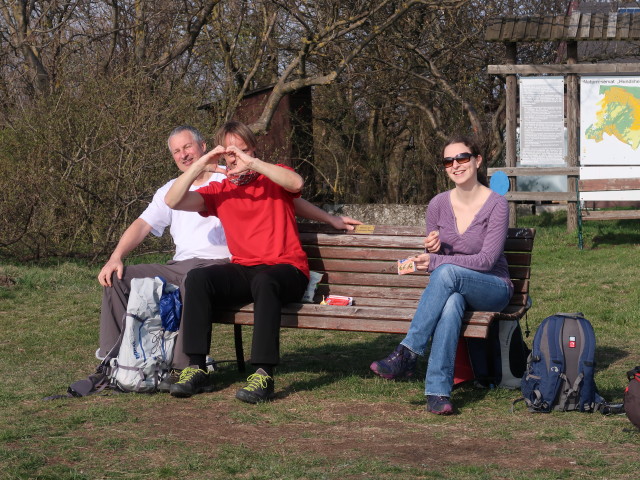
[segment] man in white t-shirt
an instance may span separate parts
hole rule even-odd
[[[95,355],[101,359],[114,347],[120,334],[128,300],[131,279],[160,276],[168,282],[179,286],[184,299],[184,281],[188,272],[192,269],[229,261],[230,253],[227,247],[223,228],[217,216],[203,217],[197,213],[170,209],[164,202],[165,195],[175,180],[173,179],[156,191],[152,201],[147,208],[124,232],[109,259],[99,273],[98,280],[104,288],[101,310],[99,348]],[[161,236],[168,225],[176,248],[174,258],[165,264],[145,264],[124,266],[123,259],[146,238],[149,233]],[[179,170],[183,172],[206,152],[206,143],[198,130],[189,126],[179,126],[172,131],[168,139],[169,149]],[[302,199],[295,201],[296,214],[303,217],[328,223],[337,229],[353,229],[359,222],[348,217],[334,216]],[[189,365],[189,359],[183,352],[181,335],[178,335],[174,352],[173,367],[179,370]],[[194,190],[213,181],[221,182],[225,175],[204,171],[190,187]]]

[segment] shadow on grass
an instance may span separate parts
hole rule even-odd
[[[296,392],[313,390],[328,386],[342,379],[353,376],[364,378],[374,376],[369,369],[371,361],[386,356],[397,344],[403,338],[398,335],[380,335],[376,337],[372,335],[370,340],[358,341],[330,342],[317,346],[301,345],[294,350],[282,355],[276,374],[301,372],[318,374],[311,379],[295,380],[284,389],[277,389],[277,398],[284,398]],[[217,383],[227,386],[243,380],[254,371],[254,367],[247,361],[246,372],[239,372],[237,365],[234,361],[222,361],[217,377]],[[424,378],[424,372],[418,374],[418,378]]]
[[[565,227],[567,222],[567,216],[566,211],[561,211],[557,212],[543,212],[537,215],[531,215],[523,216],[518,218],[518,226],[535,227]]]
[[[627,233],[606,232],[608,233],[598,234],[592,237],[591,242],[591,248],[598,248],[607,245],[615,246],[624,245],[635,245],[640,244],[640,233],[634,234],[626,232]]]
[[[597,367],[598,370],[608,369],[611,364],[628,356],[629,352],[625,350],[615,347],[608,346],[606,347],[596,347],[596,356],[598,360]]]
[[[377,378],[369,368],[372,361],[384,358],[402,341],[403,335],[367,334],[365,339],[349,339],[349,335],[360,335],[340,331],[341,338],[334,342],[324,342],[320,345],[301,345],[283,355],[276,374],[301,372],[317,374],[310,378],[294,380],[284,389],[277,389],[277,398],[284,398],[294,393],[324,388],[350,377],[360,378],[364,381],[368,379]],[[475,402],[484,397],[490,390],[486,388],[475,388],[472,382],[467,382],[454,388],[456,399],[456,405],[462,407]],[[239,373],[235,363],[226,363],[220,371],[219,381],[228,385],[243,379],[254,371],[251,365],[247,363],[247,372]],[[415,384],[415,389],[421,393],[424,389],[424,382],[428,353],[418,360],[416,373],[411,379],[396,380],[396,382],[407,382]],[[424,402],[415,401],[417,405]]]
[[[301,345],[283,356],[277,373],[289,373],[302,372],[319,374],[310,379],[293,380],[285,389],[277,389],[277,398],[281,399],[297,392],[310,391],[327,387],[345,378],[358,377],[364,381],[375,376],[368,367],[372,361],[383,358],[391,352],[402,339],[402,335],[367,334],[371,339],[357,340],[343,338],[339,341],[329,342],[317,346]],[[493,390],[476,386],[471,382],[465,382],[454,387],[454,403],[456,411],[479,402]],[[247,372],[240,374],[234,361],[226,361],[221,366],[216,383],[228,386],[243,380],[253,372],[251,365],[247,364]],[[605,370],[619,360],[628,356],[629,352],[616,347],[597,347],[598,370]],[[416,390],[423,391],[426,365],[426,356],[418,361],[418,368],[413,378],[399,381],[414,383]],[[618,388],[600,390],[601,395],[608,400],[620,398],[621,394]],[[406,399],[411,405],[422,406],[424,401],[415,399]],[[514,399],[520,395],[519,390],[513,390]],[[352,335],[342,331],[341,335]]]

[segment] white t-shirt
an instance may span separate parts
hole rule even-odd
[[[149,224],[152,228],[151,233],[157,236],[162,236],[165,228],[170,225],[170,233],[176,247],[176,252],[173,259],[177,261],[194,258],[211,259],[218,259],[229,258],[231,255],[226,243],[226,238],[220,221],[216,216],[203,217],[196,212],[189,212],[177,210],[173,210],[166,205],[164,198],[175,179],[173,179],[157,190],[151,202],[143,213],[139,217]],[[208,181],[220,182],[227,177],[218,173],[213,173]],[[195,190],[201,187],[192,185],[189,190]]]

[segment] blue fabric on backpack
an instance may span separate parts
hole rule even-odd
[[[560,313],[545,318],[536,332],[526,371],[522,379],[521,388],[525,402],[531,411],[540,412],[578,410],[582,412],[595,411],[604,401],[597,391],[594,379],[595,367],[595,335],[591,323],[580,314],[564,314]]]
[[[162,323],[162,327],[168,331],[173,332],[178,331],[180,324],[182,305],[180,295],[180,290],[176,288],[172,290],[168,288],[167,282],[161,277],[157,277],[163,282],[163,292],[159,302],[159,307]]]

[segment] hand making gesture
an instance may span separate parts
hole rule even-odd
[[[205,171],[216,173],[221,173],[226,175],[227,171],[219,165],[220,158],[226,154],[226,150],[225,147],[219,145],[212,150],[203,155],[197,162],[202,165],[203,163],[205,166]]]

